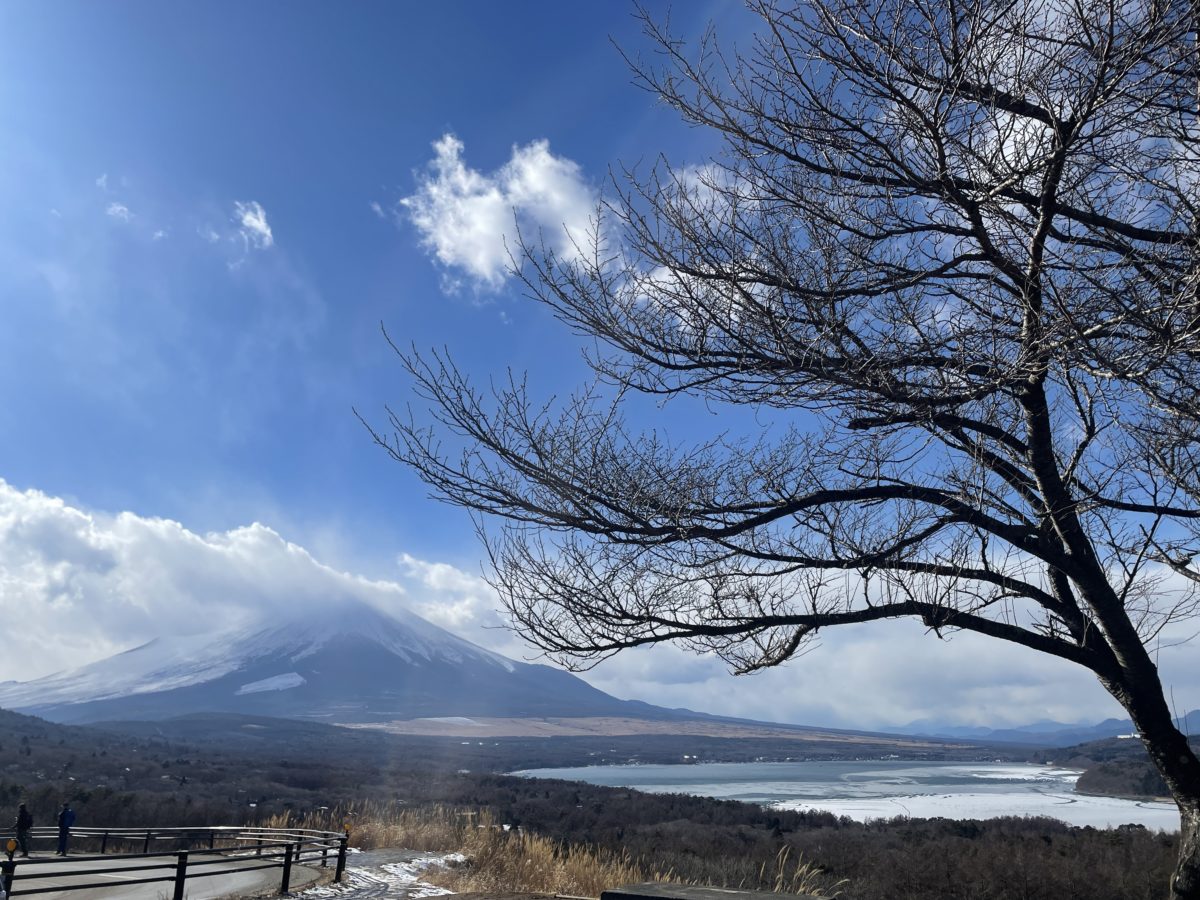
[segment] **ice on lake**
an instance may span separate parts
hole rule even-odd
[[[1049,816],[1076,826],[1113,827],[1137,823],[1153,829],[1178,830],[1180,816],[1174,804],[1082,795],[1073,790],[1081,771],[1050,766],[877,760],[612,766],[528,770],[518,773],[525,776],[570,779],[600,785],[628,787],[655,793],[680,793],[753,802],[788,810],[822,810],[860,820],[897,817],[979,819],[1007,816]]]

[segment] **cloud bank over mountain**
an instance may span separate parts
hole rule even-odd
[[[354,597],[382,608],[403,602],[405,591],[399,584],[362,578],[328,568],[268,527],[257,523],[225,532],[197,535],[178,522],[125,512],[113,515],[86,511],[35,490],[20,491],[0,481],[0,612],[4,621],[6,652],[0,656],[0,677],[35,677],[135,646],[163,634],[205,634],[230,628],[272,611],[317,610],[339,597]]]

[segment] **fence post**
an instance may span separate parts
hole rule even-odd
[[[292,866],[292,844],[284,844],[284,857],[282,878],[280,892],[281,895],[287,894],[289,890],[291,870]]]
[[[325,843],[321,845],[321,868],[326,868],[328,863],[328,857],[329,845]]]
[[[151,833],[148,829],[145,836],[143,848],[142,853],[149,853],[149,848],[151,837]]]
[[[262,852],[262,847],[263,841],[260,837],[256,842],[255,856],[261,856]]]
[[[100,849],[100,854],[103,855],[106,851],[107,844],[109,836],[108,831],[105,831],[102,836],[101,844]]]
[[[15,875],[16,863],[11,857],[0,862],[0,873],[2,873],[3,888],[6,894],[11,894],[12,886]]]
[[[344,874],[346,859],[348,835],[343,835],[339,841],[339,847],[334,879],[334,883],[340,883]]]
[[[179,851],[177,855],[177,860],[174,884],[173,900],[184,900],[185,894],[185,885],[187,874],[188,851]]]
[[[208,846],[209,850],[213,850],[215,842],[215,831],[211,829],[209,831],[209,837]]]

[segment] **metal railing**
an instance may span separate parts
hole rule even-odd
[[[304,863],[328,867],[331,853],[335,856],[334,882],[341,882],[346,864],[347,833],[303,829],[283,829],[230,826],[166,828],[71,828],[70,843],[77,851],[67,858],[74,864],[65,873],[58,858],[0,858],[0,876],[10,897],[96,888],[117,888],[134,884],[173,883],[173,900],[183,900],[187,878],[234,874],[270,868],[281,868],[280,894],[288,893],[293,866]],[[30,834],[31,844],[57,843],[57,828],[34,828]],[[94,878],[121,874],[120,884]],[[65,874],[84,880],[63,885],[61,880]],[[78,855],[81,845],[93,851]],[[114,858],[120,858],[122,865],[112,865]],[[45,880],[54,879],[56,883],[46,887]]]

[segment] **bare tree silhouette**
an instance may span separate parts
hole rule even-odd
[[[1152,653],[1173,622],[1193,614],[1200,535],[1197,199],[1197,17],[1193,3],[1152,0],[817,0],[797,5],[760,0],[757,42],[742,52],[723,53],[711,31],[692,47],[643,15],[655,56],[629,60],[640,83],[691,123],[721,134],[724,152],[704,166],[624,173],[575,254],[556,253],[531,237],[515,262],[529,292],[592,346],[596,383],[563,402],[535,403],[519,377],[481,391],[443,354],[402,353],[433,421],[395,414],[376,439],[448,501],[501,520],[488,538],[494,581],[517,626],[550,654],[580,667],[624,648],[671,640],[720,655],[742,673],[791,659],[820,628],[901,617],[918,618],[936,635],[967,629],[1085,666],[1128,711],[1182,812],[1182,838],[1172,897],[1200,898],[1200,761],[1173,720]],[[685,447],[630,428],[623,410],[636,394],[701,397],[717,408],[750,407],[771,427]]]

